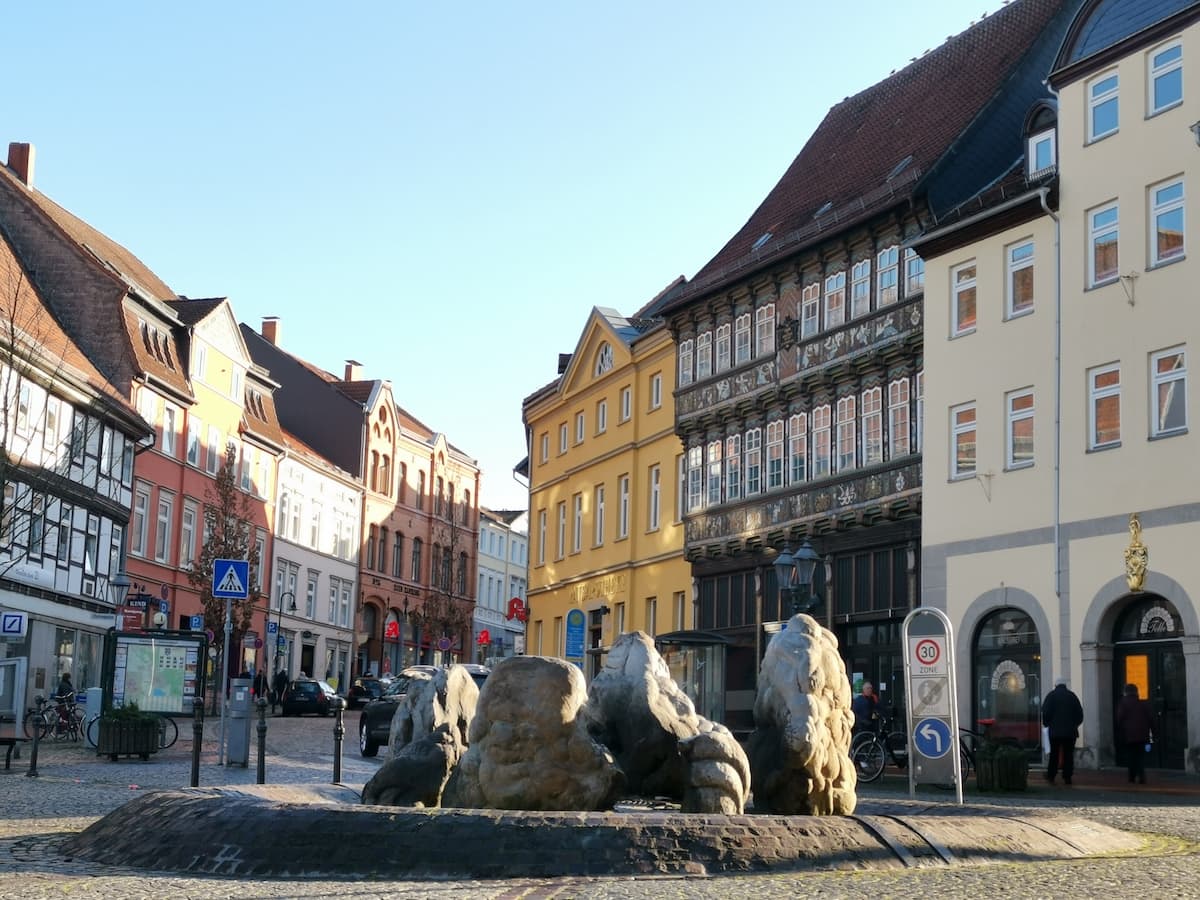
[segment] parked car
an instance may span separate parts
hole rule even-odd
[[[368,702],[362,709],[359,726],[359,740],[360,752],[363,757],[375,757],[380,747],[389,744],[391,725],[398,704],[406,694],[413,680],[431,676],[437,672],[439,667],[427,665],[417,665],[403,669],[384,690],[381,696]],[[482,687],[490,671],[487,667],[475,664],[462,664],[478,686]]]
[[[282,716],[288,716],[312,713],[324,716],[329,715],[332,709],[332,699],[337,696],[334,688],[322,681],[307,679],[297,679],[290,683],[284,693],[282,701]]]
[[[346,695],[347,708],[354,709],[362,706],[371,700],[379,698],[391,682],[391,678],[376,678],[369,675],[354,679]]]

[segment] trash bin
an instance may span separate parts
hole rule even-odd
[[[91,723],[102,714],[103,690],[99,687],[88,687],[85,692],[83,700],[84,710],[83,733],[88,747],[94,749],[96,745],[93,739],[98,737],[98,728],[94,729],[90,728]]]
[[[226,764],[248,767],[252,715],[254,707],[250,679],[242,678],[235,678],[230,680],[229,712],[228,717]]]

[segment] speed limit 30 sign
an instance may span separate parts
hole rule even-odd
[[[923,636],[921,637],[910,637],[910,658],[914,676],[929,676],[946,675],[948,671],[944,638],[940,636]]]

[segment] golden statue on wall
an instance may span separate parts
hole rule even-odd
[[[1128,588],[1132,592],[1141,592],[1148,564],[1148,550],[1141,540],[1141,524],[1137,513],[1131,513],[1129,521],[1130,543],[1124,551],[1124,556]]]

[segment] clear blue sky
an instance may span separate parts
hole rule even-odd
[[[485,473],[481,502],[495,508],[525,507],[527,497],[510,472],[525,453],[520,401],[556,376],[557,353],[573,351],[592,306],[609,306],[629,315],[678,275],[692,276],[749,217],[833,103],[876,82],[1000,6],[999,0],[829,3],[776,0],[748,3],[675,2],[327,3],[206,0],[202,3],[21,3],[5,11],[3,141],[28,141],[37,147],[35,187],[129,248],[181,295],[230,297],[238,319],[257,328],[265,315],[281,316],[284,348],[337,373],[349,357],[363,362],[366,376],[391,379],[401,405],[478,460]]]

